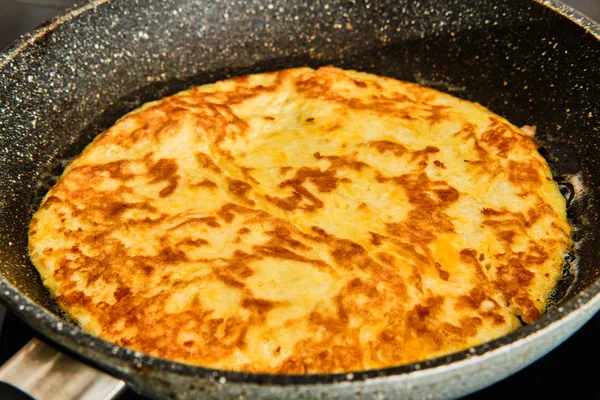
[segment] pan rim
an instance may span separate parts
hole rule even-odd
[[[584,14],[559,0],[532,0],[549,8],[555,12],[575,23],[600,40],[600,23],[596,22]]]
[[[548,334],[583,313],[589,318],[600,308],[600,277],[571,299],[545,314],[541,319],[530,325],[521,328],[509,334],[476,347],[426,361],[381,369],[328,374],[294,375],[247,373],[214,369],[169,360],[138,352],[109,342],[88,333],[79,327],[64,320],[40,306],[19,290],[0,274],[0,297],[8,307],[43,336],[51,338],[61,336],[74,347],[58,343],[72,351],[77,346],[89,347],[91,352],[99,353],[110,358],[116,358],[137,370],[166,371],[186,376],[201,377],[211,380],[225,378],[226,382],[245,384],[267,384],[275,386],[289,386],[362,382],[391,377],[402,379],[410,376],[435,374],[443,370],[452,370],[467,364],[475,364],[497,356]],[[60,13],[56,17],[23,36],[3,51],[0,55],[0,71],[7,67],[16,56],[57,27],[112,0],[93,0],[78,4]],[[600,41],[600,25],[571,7],[557,0],[531,0],[545,6],[582,28]],[[83,355],[87,362],[107,370],[107,366],[93,359],[88,355]]]
[[[63,24],[93,9],[102,4],[111,2],[113,0],[87,0],[85,1],[76,3],[55,15],[55,16],[39,25],[31,31],[26,33],[4,49],[0,49],[0,71],[4,69],[14,58],[28,47],[58,26]]]
[[[327,374],[282,374],[252,373],[215,369],[164,359],[111,343],[99,337],[92,335],[76,325],[64,320],[40,306],[23,294],[0,274],[0,296],[8,307],[12,311],[45,338],[50,338],[51,342],[94,365],[110,372],[111,369],[88,354],[81,354],[66,344],[58,342],[52,338],[56,335],[66,337],[75,346],[87,347],[92,352],[116,358],[128,364],[132,369],[174,373],[182,376],[199,377],[214,381],[223,380],[230,383],[280,386],[325,385],[329,384],[369,382],[384,378],[425,376],[459,368],[471,364],[478,364],[502,355],[550,334],[581,314],[586,315],[582,323],[593,316],[600,308],[600,278],[574,297],[550,311],[537,321],[491,341],[462,351],[424,361],[398,366],[378,369]]]

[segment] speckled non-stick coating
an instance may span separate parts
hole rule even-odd
[[[66,349],[127,380],[134,390],[156,397],[288,397],[449,398],[459,396],[490,384],[523,367],[556,346],[600,308],[599,230],[597,190],[600,186],[600,27],[557,2],[453,0],[409,1],[191,1],[122,1],[98,0],[75,8],[21,39],[0,57],[0,298],[44,336]],[[577,173],[588,192],[579,193],[569,210],[578,246],[556,298],[556,305],[537,323],[491,343],[447,357],[418,364],[363,373],[302,376],[280,376],[223,372],[170,362],[130,351],[90,336],[66,320],[43,287],[27,256],[27,224],[43,195],[71,158],[120,116],[146,102],[188,87],[232,76],[305,65],[315,67],[329,64],[418,82],[482,104],[518,125],[536,125],[545,155],[559,179],[567,180]]]

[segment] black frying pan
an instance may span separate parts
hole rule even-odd
[[[452,0],[359,2],[336,0],[314,3],[257,0],[252,2],[138,1],[96,0],[66,13],[9,48],[0,61],[0,296],[5,304],[52,343],[127,381],[134,390],[155,397],[192,398],[199,397],[342,397],[395,398],[456,397],[491,384],[535,360],[561,342],[593,315],[600,306],[598,218],[600,175],[597,158],[600,141],[600,27],[557,2]],[[540,321],[481,347],[431,361],[364,373],[299,376],[279,376],[218,371],[175,363],[140,354],[95,338],[68,322],[44,289],[27,256],[27,225],[41,198],[68,161],[120,116],[147,101],[168,95],[190,86],[237,75],[303,65],[317,67],[328,63],[425,84],[486,106],[518,125],[536,125],[545,155],[568,196],[574,183],[575,199],[568,208],[578,249],[566,261],[565,276],[553,298],[554,305]]]

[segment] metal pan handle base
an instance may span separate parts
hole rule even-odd
[[[37,339],[33,339],[21,350],[0,368],[0,382],[5,382],[21,390],[36,400],[108,400],[117,398],[125,388],[125,382],[73,359],[59,352]]]

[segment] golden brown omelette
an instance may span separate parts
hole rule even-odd
[[[571,243],[564,201],[529,130],[522,130],[480,106],[425,87],[375,75],[327,67],[316,70],[300,68],[236,78],[198,87],[146,105],[122,118],[84,150],[47,195],[30,225],[30,255],[44,282],[59,303],[84,329],[109,341],[163,358],[222,369],[276,373],[322,373],[370,369],[409,363],[451,353],[497,338],[539,318],[562,271],[564,255]]]

